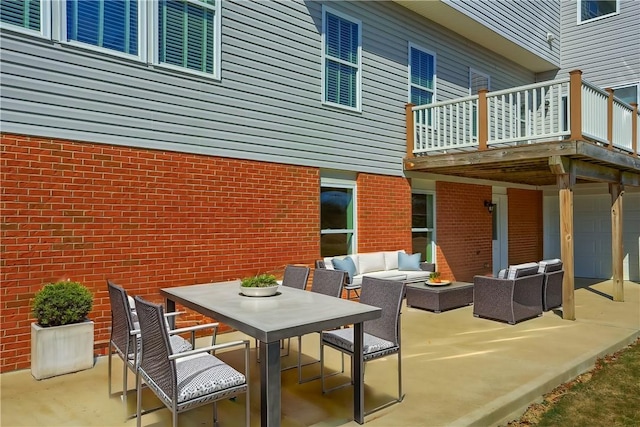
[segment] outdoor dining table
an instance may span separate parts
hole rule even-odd
[[[354,354],[361,355],[352,359],[352,369],[354,381],[353,409],[354,420],[360,424],[364,424],[364,389],[363,376],[364,372],[363,351],[363,322],[381,317],[381,308],[298,289],[281,286],[277,294],[270,297],[248,297],[240,294],[240,280],[235,281],[183,286],[161,289],[161,294],[166,300],[166,311],[174,311],[176,303],[219,321],[260,341],[261,426],[275,427],[280,425],[281,415],[281,385],[280,340],[287,338],[339,327],[348,324],[354,324]]]

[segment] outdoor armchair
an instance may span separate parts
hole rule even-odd
[[[213,403],[213,426],[217,425],[217,401],[245,394],[245,425],[250,426],[250,403],[248,382],[249,374],[249,341],[245,340],[210,346],[191,351],[175,354],[171,350],[169,332],[164,326],[165,321],[162,306],[148,302],[137,296],[134,300],[140,323],[141,355],[138,367],[137,386],[137,426],[141,427],[142,403],[142,381],[146,382],[151,390],[172,413],[172,426],[178,427],[178,414],[206,404]],[[244,346],[244,362],[245,374],[241,373],[209,353],[238,346]]]
[[[397,355],[398,380],[398,395],[396,399],[368,411],[364,411],[366,415],[402,401],[404,397],[402,390],[401,343],[401,328],[400,321],[401,307],[405,289],[405,285],[402,281],[378,279],[366,276],[363,279],[360,299],[361,303],[378,307],[382,309],[382,314],[380,318],[367,321],[363,324],[364,337],[363,358],[365,362],[395,354]],[[351,381],[330,389],[325,388],[324,357],[325,345],[350,356],[354,364],[354,327],[350,327],[331,331],[322,331],[320,351],[321,359],[321,380],[323,393],[353,384],[353,377]]]
[[[562,305],[562,284],[564,275],[563,264],[560,259],[553,259],[551,260],[544,260],[539,263],[539,272],[544,274],[543,291],[542,295],[543,301],[543,310],[548,311]]]

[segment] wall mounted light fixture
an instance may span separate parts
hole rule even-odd
[[[492,214],[494,209],[496,205],[497,204],[490,202],[492,201],[485,200],[484,203],[484,205],[487,209],[490,214]]]

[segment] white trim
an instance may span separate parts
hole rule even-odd
[[[51,39],[52,28],[51,21],[51,9],[52,1],[44,0],[40,0],[40,31],[36,31],[20,26],[8,23],[0,22],[0,29],[13,31],[28,35],[42,38]]]
[[[363,70],[362,61],[362,21],[326,6],[322,4],[322,23],[321,46],[321,103],[324,105],[358,112],[362,112],[362,74]],[[327,21],[326,17],[327,13],[331,14],[357,25],[358,29],[357,66],[356,68],[351,62],[346,64],[357,69],[356,78],[356,108],[353,107],[327,101],[326,98],[326,71],[326,31]],[[338,58],[331,58],[332,61],[343,62]]]
[[[408,84],[407,91],[407,98],[408,102],[411,102],[411,89],[413,85],[411,80],[411,76],[412,68],[411,70],[412,49],[420,51],[429,55],[433,58],[433,88],[431,89],[424,87],[415,85],[419,88],[428,91],[432,92],[432,103],[437,102],[436,96],[437,82],[437,57],[435,52],[424,48],[410,41],[408,43],[407,79]]]
[[[614,96],[616,96],[615,91],[619,89],[623,89],[630,88],[634,86],[636,87],[636,101],[634,101],[640,105],[640,82],[631,82],[627,84],[620,84],[615,86],[611,86],[614,91]]]
[[[411,195],[416,194],[420,194],[431,195],[433,198],[433,210],[432,214],[433,220],[433,227],[411,227],[412,241],[413,239],[413,232],[431,232],[431,249],[432,259],[426,261],[436,264],[437,258],[437,252],[436,254],[437,246],[437,211],[436,206],[437,200],[436,191],[432,190],[426,190],[414,187],[412,187],[411,191]],[[413,202],[412,204],[412,211],[413,209]],[[425,256],[426,259],[426,253]]]
[[[616,0],[616,8],[615,12],[613,12],[593,18],[585,20],[582,20],[581,7],[583,1],[593,1],[591,0],[577,0],[576,4],[577,6],[577,25],[579,25],[592,22],[609,17],[617,15],[620,13],[620,0]]]
[[[350,254],[356,254],[358,249],[357,229],[358,231],[357,216],[357,184],[355,180],[335,178],[325,177],[321,177],[320,182],[320,191],[322,187],[330,187],[350,189],[352,194],[353,206],[352,212],[353,220],[352,229],[328,229],[324,230],[320,227],[320,235],[327,234],[337,234],[350,233],[352,234]]]

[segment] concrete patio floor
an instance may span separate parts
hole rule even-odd
[[[471,305],[439,314],[403,306],[402,335],[404,401],[366,418],[366,425],[374,427],[427,426],[489,426],[502,424],[519,416],[528,405],[556,386],[591,368],[597,358],[619,350],[640,336],[640,283],[624,282],[625,302],[612,302],[612,281],[576,279],[576,321],[564,321],[559,310],[547,312],[541,317],[522,322],[513,326],[490,320],[473,318]],[[124,421],[122,404],[119,396],[107,397],[107,357],[99,357],[93,369],[39,381],[32,377],[29,370],[1,374],[1,426],[135,426],[135,419]],[[322,396],[319,381],[298,385],[297,373],[295,369],[282,372],[282,426],[358,426],[351,419],[352,389],[348,387]],[[396,357],[391,357],[366,364],[366,408],[393,396],[396,389]],[[219,404],[220,427],[244,425],[244,396],[235,401],[224,401]],[[260,425],[259,400],[260,395],[259,372],[253,349],[251,388],[252,426]],[[212,426],[210,405],[179,415],[180,426]],[[166,426],[171,424],[170,411],[163,409],[142,417],[143,426]],[[303,353],[309,356],[318,355],[318,334],[304,336]],[[221,358],[239,368],[243,365],[238,350],[220,354]],[[113,387],[117,390],[121,382],[121,361],[115,356]],[[282,365],[295,364],[297,341],[293,339],[291,356],[283,358]],[[154,407],[158,402],[146,389],[144,407]],[[340,358],[329,349],[329,367],[338,368]],[[236,332],[219,336],[219,342],[246,337]],[[306,368],[305,375],[318,373],[317,363]],[[130,410],[134,411],[135,393],[130,393]],[[347,376],[335,376],[334,381],[348,380]]]

